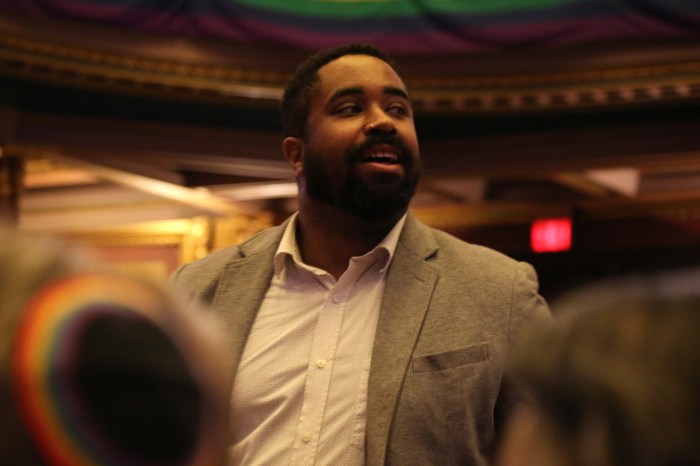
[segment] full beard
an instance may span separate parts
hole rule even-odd
[[[399,137],[391,134],[370,135],[365,141],[348,149],[339,167],[333,167],[326,162],[323,156],[310,150],[306,151],[303,160],[307,194],[313,198],[327,203],[344,211],[357,216],[369,222],[395,220],[406,211],[416,189],[421,170],[421,162],[419,154],[411,152]],[[399,177],[394,174],[377,173],[370,176],[360,176],[356,166],[362,163],[362,155],[365,149],[377,144],[390,144],[399,148],[403,152],[399,162],[403,168],[404,175]]]

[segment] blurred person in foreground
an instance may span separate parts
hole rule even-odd
[[[284,135],[282,150],[297,178],[299,209],[291,218],[239,245],[224,249],[180,269],[173,277],[175,286],[191,292],[224,317],[227,332],[235,338],[229,354],[236,372],[231,405],[234,435],[231,440],[231,460],[242,465],[404,465],[459,464],[478,466],[489,464],[501,422],[518,400],[518,391],[502,383],[503,365],[512,340],[524,327],[549,317],[548,307],[539,294],[534,268],[489,249],[467,243],[421,223],[407,210],[419,179],[421,160],[409,93],[388,56],[372,46],[353,45],[320,51],[301,64],[287,85],[282,104]]]
[[[226,365],[221,356],[224,338],[211,316],[185,310],[159,286],[126,275],[112,273],[76,248],[47,239],[20,237],[19,233],[0,227],[0,420],[0,463],[14,466],[81,466],[85,465],[172,466],[220,466],[226,464],[227,408],[230,385]]]
[[[532,403],[513,417],[500,452],[498,466],[700,466],[700,322],[700,269],[624,278],[585,288],[557,301],[552,307],[556,321],[552,327],[534,332],[522,340],[522,351],[516,353],[508,373],[521,381],[533,396]]]

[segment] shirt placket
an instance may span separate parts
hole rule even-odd
[[[314,464],[319,441],[325,408],[327,401],[336,351],[348,293],[347,288],[337,285],[329,289],[322,309],[319,315],[311,348],[306,382],[304,392],[304,397],[290,464],[295,466]]]

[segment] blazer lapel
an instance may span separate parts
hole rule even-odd
[[[250,241],[239,246],[240,256],[226,266],[219,280],[214,300],[211,304],[216,313],[220,316],[230,337],[229,341],[231,346],[229,354],[231,358],[232,370],[236,373],[244,348],[247,339],[262,301],[267,290],[274,271],[273,263],[276,250],[287,222],[261,236],[255,237]]]
[[[389,270],[375,338],[368,387],[366,438],[368,466],[383,465],[386,453],[389,433],[402,383],[427,310],[438,275],[437,269],[424,260],[436,251],[437,247],[428,228],[409,215]]]

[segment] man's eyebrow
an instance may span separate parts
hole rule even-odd
[[[362,88],[358,87],[349,87],[347,88],[342,88],[337,91],[330,97],[329,102],[332,102],[343,97],[350,95],[355,95],[362,94],[363,92]]]
[[[409,96],[406,91],[400,88],[396,87],[389,86],[384,88],[384,93],[387,94],[394,95],[405,98],[406,100],[410,100]]]
[[[364,93],[364,90],[360,87],[350,87],[346,88],[342,88],[337,91],[330,97],[329,102],[332,102],[343,97],[350,95],[360,95]],[[388,86],[383,89],[384,94],[393,95],[398,96],[410,100],[410,99],[406,91],[398,87]]]

